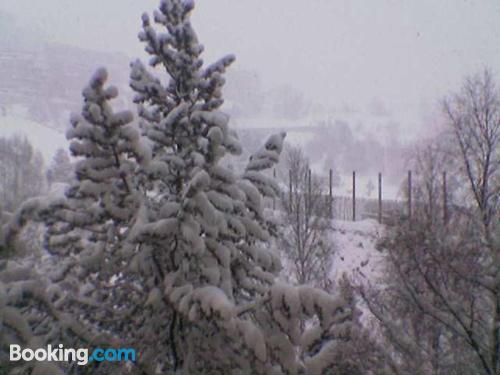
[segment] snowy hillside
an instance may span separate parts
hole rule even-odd
[[[105,66],[109,69],[112,81],[120,89],[122,96],[126,96],[128,88],[129,58],[122,54],[100,52],[52,43],[40,43],[34,46],[21,41],[14,43],[5,43],[0,40],[0,77],[2,81],[0,88],[0,115],[13,106],[22,106],[31,120],[65,130],[68,122],[70,112],[78,110],[81,104],[81,91],[93,72],[100,66]]]
[[[336,220],[332,221],[333,230],[332,239],[337,251],[334,255],[331,273],[331,278],[336,281],[344,272],[349,276],[355,277],[362,281],[364,280],[374,282],[381,274],[381,263],[383,260],[383,256],[375,247],[376,242],[383,233],[384,227],[373,220],[370,219],[366,220],[354,222]]]
[[[34,147],[42,153],[46,164],[51,162],[54,152],[59,148],[63,148],[67,149],[68,144],[63,131],[57,130],[43,125],[27,118],[20,113],[15,113],[4,116],[0,115],[0,132],[2,137],[9,137],[16,134],[27,137],[27,138]]]

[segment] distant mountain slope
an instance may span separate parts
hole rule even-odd
[[[4,116],[0,115],[0,137],[9,137],[18,134],[22,136],[26,136],[33,146],[42,153],[46,165],[50,164],[54,153],[59,148],[63,148],[67,149],[68,143],[65,137],[64,131],[41,126],[41,124],[31,120],[17,116]]]
[[[110,74],[111,82],[118,86],[120,90],[126,93],[128,89],[128,71],[129,59],[125,55],[92,51],[64,45],[49,43],[43,43],[36,46],[20,44],[13,44],[11,40],[9,43],[0,43],[0,115],[9,115],[8,110],[14,106],[26,107],[28,119],[52,127],[62,130],[66,129],[70,112],[78,110],[81,105],[81,91],[95,69],[100,66],[106,66]]]

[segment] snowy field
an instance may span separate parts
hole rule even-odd
[[[375,247],[377,241],[383,233],[384,228],[374,220],[369,219],[355,222],[332,220],[333,231],[331,235],[336,251],[333,257],[332,267],[330,276],[332,280],[338,280],[344,273],[359,280],[374,283],[381,275],[381,263],[383,260],[383,256]]]

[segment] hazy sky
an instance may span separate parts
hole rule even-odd
[[[377,98],[404,123],[406,116],[420,115],[430,109],[435,100],[458,86],[465,75],[487,66],[500,74],[500,0],[470,1],[460,0],[199,0],[192,20],[200,39],[206,47],[205,59],[210,61],[228,52],[237,54],[239,68],[257,71],[267,87],[288,83],[303,91],[306,96],[328,107],[339,107],[344,103],[363,109]],[[0,0],[0,10],[13,15],[17,21],[47,39],[92,49],[121,51],[132,57],[143,56],[142,49],[136,37],[140,24],[140,14],[155,8],[160,0]]]

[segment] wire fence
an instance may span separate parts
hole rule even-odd
[[[413,194],[412,170],[409,171],[405,180],[404,199],[399,200],[393,199],[384,199],[383,194],[383,178],[382,173],[378,173],[378,194],[377,198],[356,197],[356,186],[357,178],[355,170],[352,174],[352,182],[351,195],[333,195],[333,187],[332,170],[330,170],[329,184],[327,194],[323,194],[324,203],[328,209],[326,211],[331,219],[339,220],[354,221],[369,219],[374,219],[381,223],[388,225],[393,225],[402,218],[408,219],[411,224],[413,211],[415,204]],[[448,219],[448,213],[449,209],[447,199],[447,179],[446,172],[443,172],[441,181],[442,191],[441,197],[442,219],[445,223]],[[287,191],[283,191],[282,201],[291,200],[292,190],[292,174],[289,172],[289,181]],[[304,189],[304,203],[308,200],[307,196],[311,191],[311,171],[309,170],[307,179],[309,186]],[[279,205],[274,199],[268,203],[268,207],[274,209],[279,209]],[[272,177],[276,177],[275,170]]]

